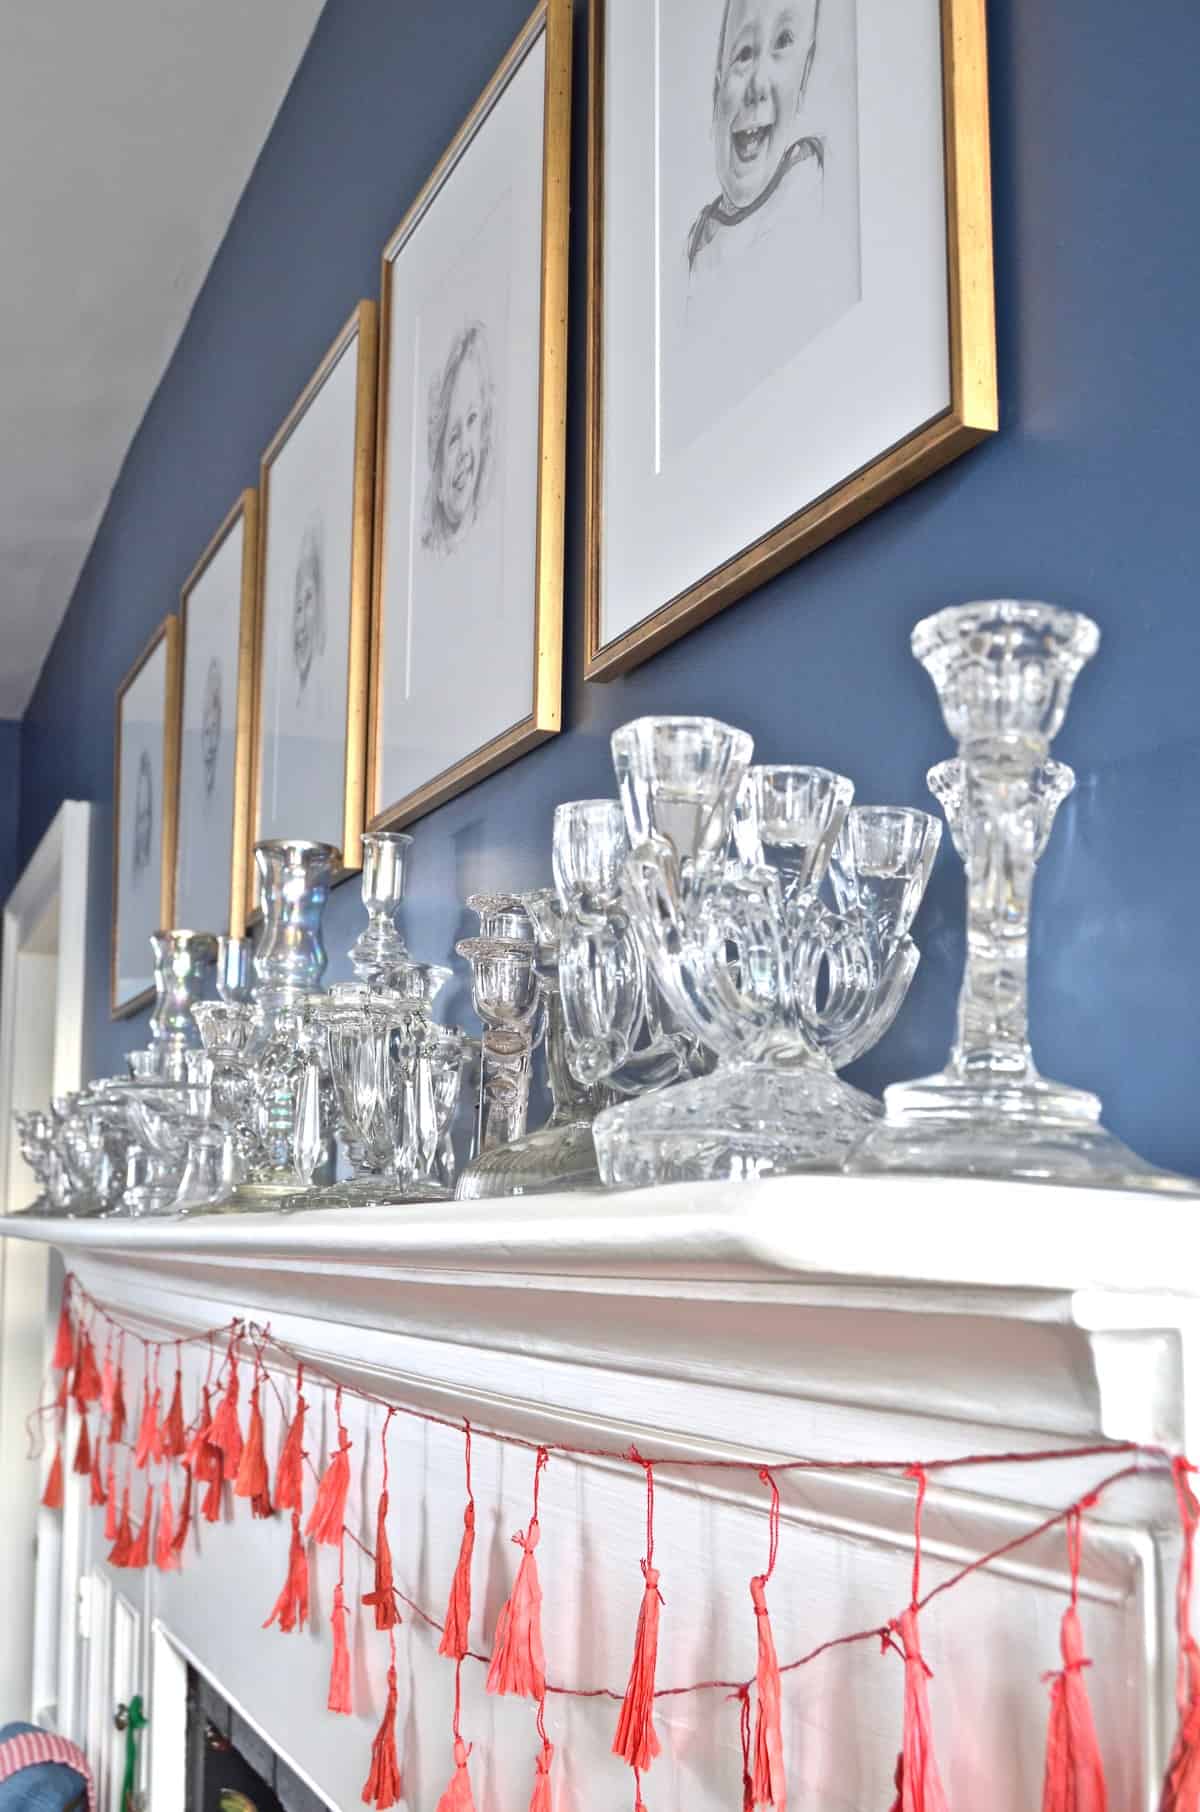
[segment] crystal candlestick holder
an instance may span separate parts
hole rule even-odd
[[[394,920],[403,899],[408,859],[413,838],[401,833],[375,832],[362,835],[362,900],[368,914],[368,923],[350,950],[351,967],[360,981],[369,983],[385,975],[388,970],[408,959],[408,950]]]
[[[252,998],[254,978],[252,942],[246,937],[226,935],[217,939],[217,966],[216,985],[219,1000],[228,1005],[248,1004]]]
[[[512,1143],[526,1132],[532,1054],[540,1035],[543,998],[537,968],[537,948],[533,921],[521,897],[513,894],[477,894],[467,902],[480,918],[479,935],[459,942],[455,949],[471,964],[473,1005],[485,1028],[482,1048],[483,1124],[480,1151],[459,1180],[458,1191],[463,1194],[472,1188],[468,1179],[489,1149]]]
[[[910,1171],[1004,1177],[1095,1185],[1178,1190],[1194,1186],[1147,1166],[1100,1125],[1101,1103],[1093,1093],[1042,1078],[1035,1065],[1028,1035],[1027,986],[1030,910],[1036,865],[1059,805],[1070,789],[1070,771],[1049,759],[1049,749],[1065,718],[1074,682],[1100,643],[1096,625],[1077,613],[1035,602],[997,601],[946,609],[916,625],[912,650],[935,683],[947,726],[959,745],[959,762],[934,769],[930,785],[945,806],[956,846],[964,860],[967,884],[967,960],[959,1004],[957,1034],[947,1067],[937,1075],[893,1086],[885,1093],[886,1120],[868,1134],[848,1166],[857,1171]]]
[[[529,1195],[599,1186],[600,1181],[592,1135],[593,1116],[610,1099],[605,1088],[581,1084],[569,1069],[559,974],[559,944],[563,923],[559,897],[553,889],[541,889],[518,896],[533,929],[535,949],[534,966],[542,1009],[547,1075],[553,1107],[544,1127],[487,1148],[465,1169],[456,1189],[460,1199]]]

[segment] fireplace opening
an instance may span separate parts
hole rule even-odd
[[[201,1674],[188,1668],[187,1768],[188,1796],[185,1812],[328,1812],[328,1807],[259,1734]]]

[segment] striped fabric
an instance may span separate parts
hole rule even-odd
[[[69,1767],[82,1777],[85,1785],[89,1812],[95,1812],[95,1789],[90,1767],[82,1751],[71,1742],[55,1734],[38,1729],[11,1736],[0,1743],[0,1784],[26,1768],[45,1763],[58,1763]]]

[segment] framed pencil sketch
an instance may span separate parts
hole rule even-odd
[[[653,0],[591,0],[586,673],[602,680],[629,669],[954,458],[998,426],[984,0]]]
[[[359,867],[365,780],[366,695],[370,610],[371,519],[374,478],[378,311],[373,301],[359,303],[262,457],[260,471],[252,805],[246,859],[248,905],[255,910],[257,890],[251,848],[258,839],[292,837],[322,841],[340,849],[345,872]]]
[[[153,963],[149,940],[155,932],[172,926],[178,768],[179,624],[170,616],[158,628],[118,688],[116,703],[113,840],[113,909],[111,943],[111,1007],[113,1018],[129,1016],[143,1008],[154,996]]]
[[[569,0],[541,0],[383,254],[380,407],[368,808],[374,829],[405,824],[556,733],[561,723],[567,265],[572,7]]]
[[[248,488],[230,511],[182,588],[180,616],[180,752],[174,902],[179,927],[218,934],[242,934],[246,913],[249,797],[258,521],[257,491]]]

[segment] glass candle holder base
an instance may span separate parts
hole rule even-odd
[[[459,1178],[454,1194],[458,1200],[478,1200],[600,1188],[601,1179],[593,1137],[593,1120],[589,1118],[540,1129],[511,1143],[488,1148],[466,1167]]]
[[[636,1188],[681,1181],[748,1180],[815,1170],[836,1170],[881,1116],[880,1103],[840,1080],[831,1070],[764,1065],[722,1066],[709,1075],[609,1108],[596,1119],[594,1133],[601,1177],[611,1187]]]
[[[855,1174],[895,1172],[1017,1179],[1083,1186],[1197,1194],[1200,1188],[1188,1179],[1148,1165],[1100,1124],[1101,1103],[1094,1094],[1028,1074],[1021,1080],[961,1076],[951,1071],[893,1086],[885,1092],[886,1116],[850,1155],[844,1168]]]

